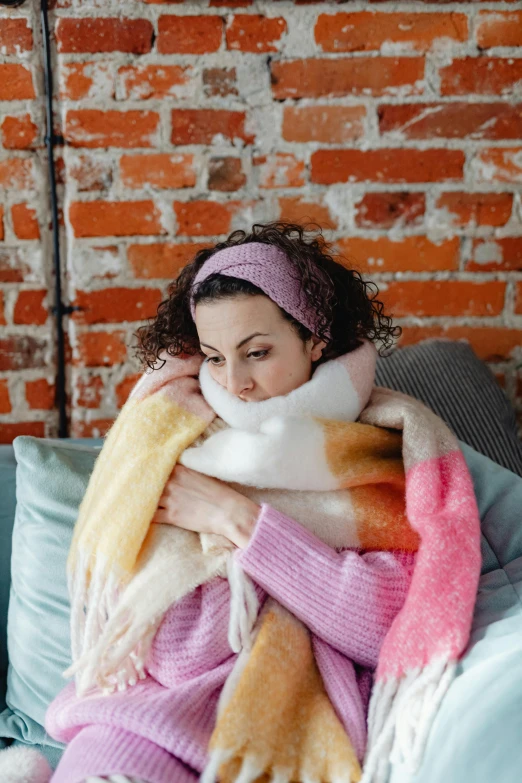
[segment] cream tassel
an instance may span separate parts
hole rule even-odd
[[[252,581],[239,565],[232,553],[227,561],[227,573],[231,591],[231,602],[228,639],[232,651],[238,653],[243,649],[251,650],[251,642],[252,632],[259,610],[259,601]]]

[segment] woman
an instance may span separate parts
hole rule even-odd
[[[144,365],[153,367],[160,353],[202,355],[212,380],[233,396],[247,403],[258,403],[289,394],[310,382],[318,365],[352,351],[368,340],[389,345],[398,331],[382,313],[382,304],[368,296],[368,287],[359,274],[334,261],[322,236],[310,235],[296,224],[255,225],[249,235],[239,231],[212,248],[201,250],[170,287],[168,299],[159,306],[156,319],[138,330],[138,354]],[[177,464],[162,494],[153,522],[197,532],[222,534],[239,549],[238,560],[245,573],[253,580],[261,608],[269,595],[307,625],[326,690],[340,720],[351,737],[360,761],[365,753],[368,699],[381,644],[407,595],[415,559],[411,552],[368,552],[330,547],[291,518],[264,503],[260,505],[221,481]],[[53,778],[55,783],[109,780],[160,783],[195,780],[205,767],[209,740],[215,724],[218,699],[238,655],[231,650],[226,631],[230,607],[229,581],[216,576],[170,607],[155,637],[146,665],[147,676],[136,697],[120,699],[119,695],[77,698],[71,683],[48,709],[46,727],[53,738],[69,744]],[[212,274],[213,257],[220,251],[255,242],[257,250],[256,264],[236,264]],[[278,266],[273,260],[285,256],[290,264]],[[267,274],[258,272],[265,252]]]

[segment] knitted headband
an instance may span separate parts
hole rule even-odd
[[[284,251],[274,245],[258,242],[250,242],[222,249],[210,257],[198,272],[192,284],[190,303],[192,316],[195,321],[194,295],[200,283],[212,274],[216,273],[249,281],[258,287],[278,305],[316,335],[317,319],[315,310],[307,300],[299,274]],[[329,329],[326,336],[330,337]]]

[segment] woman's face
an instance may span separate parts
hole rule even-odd
[[[231,393],[247,402],[261,401],[288,393],[309,380],[312,373],[312,363],[318,360],[326,343],[313,336],[304,344],[289,321],[284,318],[278,306],[267,296],[238,295],[234,297],[196,305],[195,318],[201,349],[208,363],[211,376]]]

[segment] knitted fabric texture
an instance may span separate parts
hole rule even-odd
[[[258,287],[283,309],[304,325],[315,335],[317,327],[317,315],[315,309],[310,304],[303,288],[301,275],[284,251],[273,245],[257,242],[250,242],[222,249],[211,256],[198,272],[192,284],[191,299],[191,314],[195,320],[195,307],[193,298],[199,284],[209,276],[216,273],[249,281]],[[330,337],[330,330],[325,333]]]
[[[385,780],[390,754],[418,766],[431,724],[468,640],[480,569],[480,524],[472,483],[456,439],[443,422],[422,404],[400,393],[374,388],[375,348],[367,342],[351,353],[321,365],[310,381],[284,397],[274,398],[256,432],[244,428],[250,407],[214,383],[200,357],[167,358],[163,369],[141,378],[109,433],[94,470],[80,513],[69,558],[74,667],[79,688],[133,684],[142,673],[144,655],[167,607],[218,573],[229,577],[233,596],[229,633],[232,649],[242,650],[222,692],[203,781],[253,781],[266,772],[283,781],[361,781],[369,783]],[[306,626],[271,598],[259,613],[253,582],[238,567],[227,539],[149,523],[175,461],[233,484],[242,494],[286,512],[330,546],[418,551],[413,579],[404,607],[394,621],[382,645],[369,709],[367,750],[362,771],[348,735],[336,715],[317,670]],[[329,418],[324,399],[330,398],[335,415]],[[162,573],[167,573],[166,591],[157,587]],[[338,410],[346,399],[345,416]]]

